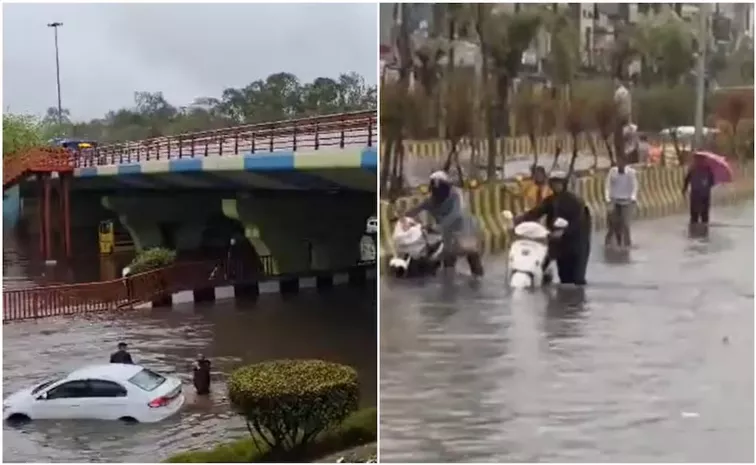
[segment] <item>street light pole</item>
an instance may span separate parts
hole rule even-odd
[[[60,76],[59,46],[58,45],[58,28],[64,24],[60,22],[54,22],[46,25],[54,29],[55,54],[56,64],[57,95],[58,117],[58,124],[62,127],[63,118],[62,111],[61,89]]]
[[[694,149],[700,149],[703,135],[704,111],[705,89],[705,71],[706,52],[708,45],[708,5],[702,2],[699,6],[698,56],[697,71],[697,88],[696,97],[695,120]]]

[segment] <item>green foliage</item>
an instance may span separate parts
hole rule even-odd
[[[378,420],[376,408],[368,408],[357,411],[349,416],[339,425],[330,429],[316,437],[306,452],[289,456],[290,460],[315,459],[353,447],[376,441]],[[269,460],[270,449],[265,444],[250,438],[244,438],[219,445],[209,450],[184,452],[175,455],[164,461],[171,463],[229,463],[262,462]]]
[[[658,131],[666,128],[693,125],[695,116],[695,90],[692,86],[678,85],[673,87],[655,86],[645,89],[639,88],[633,90],[633,107],[634,119],[641,131]]]
[[[229,398],[234,409],[244,416],[253,436],[261,438],[273,454],[304,450],[318,434],[341,423],[348,415],[357,409],[359,392],[357,374],[351,367],[319,360],[280,360],[245,366],[233,372],[228,380]]]
[[[145,250],[137,254],[137,255],[129,265],[131,275],[165,267],[174,263],[176,258],[176,253],[172,250],[160,247],[157,247]]]
[[[253,82],[242,88],[226,88],[220,98],[198,97],[188,106],[175,106],[167,102],[161,92],[134,92],[134,107],[111,111],[102,118],[84,122],[71,122],[68,110],[63,109],[62,126],[58,125],[57,108],[50,108],[44,121],[60,132],[72,137],[95,140],[104,143],[133,140],[227,127],[236,125],[269,122],[291,118],[295,118],[376,108],[377,92],[375,86],[368,86],[362,77],[355,73],[342,74],[336,79],[321,77],[304,84],[294,74],[281,72]]]
[[[21,152],[28,149],[45,145],[44,132],[41,122],[32,116],[24,115],[18,115],[5,113],[3,116],[3,155],[9,155]]]

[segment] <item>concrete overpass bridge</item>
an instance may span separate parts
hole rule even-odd
[[[4,157],[4,189],[19,185],[24,207],[22,215],[33,234],[38,234],[40,252],[47,260],[97,247],[97,229],[100,222],[111,218],[127,231],[137,250],[161,245],[189,252],[209,247],[227,247],[232,237],[246,239],[258,256],[271,256],[276,273],[285,273],[342,268],[360,260],[360,244],[368,217],[376,214],[377,112],[368,111],[244,126],[102,146],[73,153],[61,150],[39,150]]]

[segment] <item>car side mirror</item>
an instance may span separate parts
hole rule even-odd
[[[45,392],[41,394],[35,399],[38,400],[47,400],[48,396],[47,397],[47,392]]]

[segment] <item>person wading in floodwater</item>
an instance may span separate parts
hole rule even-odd
[[[633,207],[637,200],[638,183],[635,169],[626,165],[625,157],[620,156],[617,161],[617,165],[609,169],[605,185],[605,199],[609,206],[609,226],[605,239],[605,246],[610,246],[615,237],[619,247],[628,247],[632,245],[630,229]]]
[[[110,363],[134,364],[131,356],[127,349],[128,349],[128,345],[124,342],[120,342],[117,347],[119,349],[110,356]]]
[[[559,278],[561,283],[565,284],[586,285],[586,273],[590,252],[591,220],[590,212],[584,201],[572,192],[567,191],[568,180],[565,172],[552,172],[549,181],[553,194],[546,198],[538,205],[514,219],[515,224],[527,221],[539,221],[542,217],[546,216],[546,227],[553,229],[556,218],[561,218],[568,221],[568,226],[562,230],[552,230],[552,238],[549,247],[550,258],[556,259]]]
[[[430,175],[430,187],[431,195],[425,200],[415,207],[406,212],[402,222],[402,227],[406,230],[410,225],[406,220],[418,215],[421,211],[428,211],[440,228],[443,237],[444,251],[443,265],[445,269],[453,270],[459,255],[465,255],[472,275],[480,278],[484,273],[478,242],[476,221],[465,207],[460,190],[454,188],[448,175],[445,171],[436,171]]]
[[[193,366],[193,383],[198,395],[209,395],[211,382],[211,363],[203,354],[199,354]]]
[[[687,192],[689,186],[690,188],[689,202],[690,204],[690,226],[694,226],[698,224],[709,225],[709,216],[711,204],[711,191],[715,184],[715,179],[713,171],[702,157],[694,156],[693,161],[684,180],[682,191],[684,196]]]

